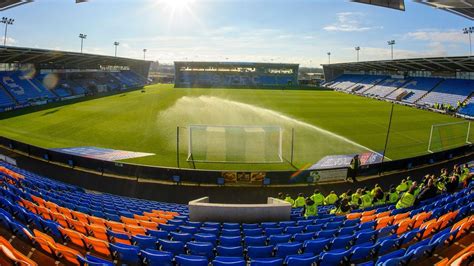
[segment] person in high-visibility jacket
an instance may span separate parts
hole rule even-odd
[[[372,190],[371,189],[371,193],[372,197],[375,197],[376,193],[376,192],[378,189],[382,190],[379,184],[376,184]]]
[[[324,204],[324,199],[325,199],[323,194],[317,189],[315,189],[314,192],[314,194],[310,196],[310,199],[318,206],[320,206]]]
[[[287,195],[286,193],[286,196],[284,200],[287,202],[291,204],[291,206],[293,206],[295,202],[288,193]]]
[[[362,192],[362,196],[360,198],[360,202],[359,207],[362,208],[367,208],[372,206],[372,203],[373,199],[370,192],[368,191],[363,190]]]
[[[325,197],[324,202],[325,205],[332,205],[336,203],[338,199],[338,197],[334,191],[331,191],[329,195]]]
[[[409,188],[413,185],[413,181],[410,176],[407,176],[406,181],[408,188]]]
[[[414,195],[415,186],[412,186],[408,191],[402,194],[396,205],[396,209],[401,209],[410,207],[414,205],[416,199]]]
[[[392,185],[388,194],[387,195],[387,199],[386,201],[391,204],[393,204],[397,203],[398,199],[399,199],[399,195],[395,189],[396,188]]]
[[[285,200],[285,197],[283,193],[281,192],[279,192],[278,195],[278,199],[283,200]]]
[[[305,199],[302,193],[299,193],[297,198],[295,199],[293,207],[296,208],[300,208],[305,206]]]
[[[307,198],[305,202],[304,209],[304,214],[305,218],[317,216],[318,210],[318,206],[312,199],[308,198]]]
[[[401,183],[396,187],[397,192],[401,193],[407,191],[409,188],[407,184],[405,179],[402,179]]]
[[[462,169],[462,173],[460,178],[459,179],[459,183],[463,183],[467,178],[470,174],[470,169],[468,165],[469,164],[465,164]]]
[[[373,196],[373,204],[377,206],[377,205],[381,205],[385,204],[385,195],[380,187],[379,187],[375,190],[375,194]]]
[[[351,198],[351,202],[350,202],[354,207],[358,207],[359,205],[360,198],[362,193],[362,189],[360,188],[358,188],[354,194],[352,194]]]

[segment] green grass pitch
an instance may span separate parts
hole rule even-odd
[[[291,132],[294,128],[294,166],[299,167],[309,163],[314,163],[326,155],[347,154],[371,150],[381,152],[384,147],[388,124],[391,104],[386,102],[330,91],[223,89],[175,89],[170,85],[152,85],[145,88],[146,92],[134,91],[88,100],[78,100],[67,103],[55,103],[42,107],[0,114],[0,135],[47,148],[55,148],[81,146],[92,146],[142,152],[154,153],[154,156],[131,159],[124,162],[132,163],[176,167],[176,152],[177,126],[180,126],[180,167],[194,167],[191,163],[186,160],[188,151],[188,139],[186,127],[190,125],[256,125],[279,126],[283,129],[282,156],[289,161],[291,146]],[[462,120],[448,116],[395,104],[392,125],[386,156],[390,159],[406,158],[427,153],[431,124],[455,122]],[[280,170],[294,169],[287,161],[283,163],[260,164],[195,163],[195,167],[205,169]],[[210,147],[214,152],[220,147]]]

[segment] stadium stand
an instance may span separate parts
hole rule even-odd
[[[407,82],[408,81],[404,79],[392,78],[388,78],[383,81],[372,87],[367,90],[363,91],[363,95],[364,94],[371,97],[381,97],[383,98]]]
[[[0,193],[0,224],[20,239],[29,243],[45,254],[47,259],[68,262],[77,265],[85,262],[91,265],[110,265],[114,263],[132,265],[207,265],[244,265],[248,262],[252,265],[332,265],[340,264],[393,265],[413,263],[431,256],[438,250],[445,249],[471,232],[474,221],[474,182],[454,193],[442,193],[411,207],[401,208],[384,204],[340,215],[328,214],[330,206],[322,207],[317,217],[304,218],[299,209],[293,209],[291,221],[255,223],[251,224],[204,222],[190,222],[186,205],[157,202],[89,192],[77,187],[39,176],[5,163],[0,163],[1,182]],[[464,255],[468,250],[452,259],[469,261]],[[24,265],[36,265],[32,262]]]
[[[415,77],[398,89],[389,94],[386,98],[393,100],[398,100],[409,103],[414,103],[423,96],[430,91],[443,80],[439,78],[433,78]]]
[[[465,102],[465,106],[459,109],[458,112],[459,113],[463,115],[468,115],[466,116],[474,117],[474,98],[471,97]]]
[[[4,90],[0,86],[0,110],[4,108],[6,108],[14,106],[16,104],[14,99]]]
[[[367,75],[363,80],[354,86],[351,87],[350,91],[353,92],[358,93],[362,93],[367,90],[371,88],[375,85],[381,82],[387,78],[388,78],[388,76],[374,75]]]
[[[19,71],[7,71],[5,72],[0,72],[0,81],[3,87],[8,90],[11,95],[14,96],[18,103],[23,104],[27,103],[32,100],[45,99],[51,100],[57,97],[44,87],[35,85],[31,80],[25,76]]]
[[[463,102],[474,90],[474,80],[451,79],[447,79],[419,100],[418,103],[427,105],[432,106],[436,103],[444,104],[448,104],[452,106],[456,106],[458,101]]]
[[[329,87],[334,89],[347,91],[345,90],[347,90],[351,87],[360,82],[365,78],[365,76],[359,75],[343,74],[334,81]]]

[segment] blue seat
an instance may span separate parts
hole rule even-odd
[[[276,257],[284,258],[289,255],[295,255],[299,253],[302,247],[302,243],[280,243],[282,244],[277,244],[275,249],[276,251]]]
[[[168,232],[177,231],[179,227],[177,226],[179,225],[167,224],[160,224],[160,229]]]
[[[333,229],[329,230],[323,230],[316,233],[317,238],[330,238],[335,237],[338,231],[338,229]]]
[[[306,232],[317,232],[322,230],[323,225],[321,224],[314,224],[310,225],[307,225],[305,229]]]
[[[293,236],[295,242],[300,242],[302,243],[306,241],[307,240],[311,240],[313,238],[314,234],[313,232],[308,232],[310,233],[298,233]]]
[[[240,229],[240,224],[238,223],[223,223],[223,229]]]
[[[311,219],[309,220],[300,220],[296,222],[297,226],[305,226],[313,224],[313,220]]]
[[[384,254],[392,250],[398,246],[399,239],[397,238],[390,238],[392,239],[388,239],[381,241],[383,242],[376,242],[380,244],[377,255],[378,254],[379,255]]]
[[[247,254],[250,259],[263,258],[267,258],[272,257],[273,253],[273,246],[249,246],[247,250],[248,251]]]
[[[199,231],[199,233],[201,233],[217,235],[219,234],[219,230],[218,228],[208,227],[201,227]]]
[[[199,228],[197,227],[181,225],[180,227],[179,225],[179,229],[181,233],[183,233],[196,234],[199,230]]]
[[[225,266],[229,265],[234,266],[246,266],[246,262],[244,258],[240,257],[230,257],[218,256],[212,261],[212,265],[215,266]]]
[[[77,257],[78,261],[81,266],[114,266],[114,263],[110,261],[95,257],[90,255],[86,255],[86,257],[79,256]]]
[[[240,236],[221,236],[219,240],[219,245],[223,246],[234,247],[232,246],[237,246],[241,245],[241,242],[242,240]]]
[[[377,244],[366,243],[361,245],[356,245],[351,248],[350,262],[353,263],[357,262],[361,262],[365,260],[367,260],[367,258],[371,258],[375,252],[377,250],[378,246]]]
[[[331,241],[332,240],[328,238],[324,239],[325,238],[321,239],[317,239],[305,241],[303,246],[304,248],[304,253],[320,254],[322,252],[327,249]]]
[[[345,236],[335,237],[331,242],[331,249],[346,249],[351,243],[354,238],[352,235],[348,235],[350,236]]]
[[[217,246],[216,250],[218,256],[235,257],[241,257],[243,254],[243,247],[239,245],[239,246],[230,247],[224,246]]]
[[[255,229],[259,228],[259,224],[255,223],[244,223],[243,222],[242,227],[244,230],[247,229]]]
[[[148,266],[173,266],[173,254],[169,252],[161,251],[159,251],[155,249],[147,249],[141,251],[141,255],[142,257],[145,261]]]
[[[359,226],[359,230],[370,229],[375,229],[376,223],[376,221],[368,221],[370,222],[361,223]]]
[[[224,236],[240,236],[241,234],[240,230],[238,229],[222,229],[221,231],[221,235]]]
[[[384,266],[395,266],[404,265],[408,265],[411,260],[412,256],[412,254],[405,254],[405,255],[397,257],[386,259],[383,263]]]
[[[337,235],[339,236],[348,235],[352,235],[358,230],[358,226],[356,225],[353,226],[341,227],[339,230]]]
[[[141,249],[137,246],[128,245],[119,243],[109,243],[109,247],[115,257],[119,259],[120,263],[124,264],[133,265],[140,265],[140,259],[138,255]]]
[[[170,234],[171,240],[176,241],[188,242],[192,240],[194,236],[189,233],[184,233],[170,232]]]
[[[286,257],[284,261],[284,264],[290,266],[311,266],[315,264],[319,259],[319,256],[313,256],[312,254],[306,253],[308,254],[295,255],[291,255]]]
[[[319,266],[326,266],[339,265],[344,263],[347,262],[351,252],[350,250],[331,250],[333,251],[326,252],[321,254],[321,260],[320,258]]]
[[[147,229],[147,233],[151,236],[156,237],[158,239],[168,239],[169,232],[161,230],[159,230]]]
[[[217,236],[213,234],[199,233],[194,235],[194,240],[200,242],[209,242],[214,244],[212,245],[216,245],[217,241]]]
[[[393,225],[389,226],[386,226],[378,230],[378,234],[377,232],[379,239],[380,237],[384,237],[390,235],[391,235],[396,232],[396,231],[398,227],[397,225]]]
[[[263,232],[264,231],[260,228],[256,228],[252,229],[243,229],[243,232],[244,236],[261,236]]]
[[[293,234],[291,235],[298,233],[302,233],[304,229],[304,226],[288,226],[287,228],[286,226],[285,233],[288,234]]]
[[[342,225],[344,223],[340,222],[330,222],[326,223],[324,227],[326,231],[327,230],[339,229]]]
[[[274,222],[263,222],[262,221],[261,226],[263,229],[272,228],[277,228],[279,227],[278,223]]]
[[[46,233],[47,233],[51,236],[58,242],[60,242],[60,243],[64,241],[61,233],[58,228],[59,224],[53,221],[44,219],[40,219],[42,223]]]
[[[158,239],[160,246],[161,244],[161,248],[163,251],[167,251],[173,254],[173,255],[184,254],[184,251],[185,243],[180,241],[174,241],[162,239]]]
[[[425,229],[421,229],[417,228],[419,229],[413,229],[401,235],[400,238],[399,246],[402,246],[409,243],[415,239],[419,239],[421,236],[424,230]]]
[[[296,225],[296,221],[281,221],[283,222],[279,222],[279,225],[282,227],[294,226]]]
[[[362,232],[356,234],[355,241],[355,245],[366,243],[368,242],[373,243],[377,235],[377,232],[375,231],[371,231],[372,230],[368,231]]]
[[[129,241],[129,235],[125,233],[112,231],[107,229],[107,235],[109,239],[110,240],[117,239],[115,238]],[[110,242],[115,242],[113,241],[112,241]]]
[[[186,245],[191,255],[203,256],[205,257],[209,260],[213,258],[214,256],[214,247],[212,243],[206,242],[188,242]]]
[[[150,236],[136,235],[137,236],[132,236],[132,241],[143,250],[148,249],[156,249],[156,245],[157,239],[154,237]]]
[[[282,234],[284,229],[285,228],[277,227],[273,228],[273,227],[271,228],[266,228],[265,231],[265,235],[269,236],[272,235]]]
[[[346,227],[353,226],[357,226],[357,228],[360,223],[360,219],[358,218],[356,219],[352,219],[346,220],[343,222],[343,226]]]
[[[413,244],[408,247],[406,251],[407,254],[412,253],[419,247],[424,246],[428,246],[431,240],[432,239],[428,238]]]
[[[175,258],[177,265],[182,266],[208,266],[208,260],[207,258],[203,256],[187,255],[179,255],[175,257]]]
[[[260,259],[251,260],[250,265],[251,266],[279,266],[283,265],[283,259],[279,258],[258,258]]]
[[[401,249],[391,252],[379,257],[376,263],[376,265],[383,265],[384,262],[392,258],[396,258],[401,257],[404,255],[406,250],[404,249]]]
[[[220,223],[214,222],[205,222],[202,226],[202,227],[206,227],[211,228],[219,229],[221,228]]]
[[[266,236],[247,236],[245,237],[244,238],[244,245],[247,246],[262,246],[266,245],[266,240],[267,240]]]
[[[291,237],[292,236],[288,234],[285,234],[281,235],[270,235],[268,239],[269,241],[269,245],[275,245],[281,243],[288,243],[290,241]]]

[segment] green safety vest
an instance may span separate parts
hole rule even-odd
[[[361,196],[361,195],[357,193],[353,193],[355,194],[352,194],[351,204],[354,205],[359,205],[359,200]]]
[[[414,191],[414,195],[416,198],[421,191],[420,187],[417,187]]]
[[[413,205],[415,201],[415,196],[407,192],[405,192],[401,197],[399,201],[398,201],[396,205],[396,209],[400,209],[407,208],[413,206]]]
[[[381,198],[383,199],[377,199],[375,203],[375,205],[381,205],[385,204],[385,197]]]
[[[309,198],[314,201],[316,205],[323,205],[324,203],[324,199],[325,199],[323,195],[321,193],[315,194],[314,194]]]
[[[404,192],[408,190],[408,185],[406,183],[402,183],[396,187],[396,190],[399,192]]]
[[[305,211],[304,216],[307,217],[312,216],[316,216],[318,211],[317,205],[315,203],[311,205],[305,205]]]
[[[436,183],[438,190],[442,191],[446,190],[445,183],[441,181],[442,182],[437,182],[437,185]]]
[[[366,208],[372,206],[372,198],[369,194],[365,194],[360,197],[362,202],[360,206],[360,208]]]
[[[412,185],[414,183],[412,182],[414,181],[410,180],[406,182],[409,189]]]
[[[398,193],[394,192],[390,193],[389,194],[389,201],[392,205],[393,204],[397,202],[399,197]]]
[[[293,206],[294,205],[294,201],[291,197],[287,197],[283,200],[289,203]]]
[[[303,197],[297,197],[295,201],[294,202],[294,207],[297,208],[305,206],[305,198]]]
[[[325,199],[325,204],[327,205],[331,205],[335,203],[338,199],[338,198],[336,194],[329,194]]]
[[[459,181],[460,183],[464,182],[464,180],[468,177],[470,173],[470,169],[468,168],[463,168],[461,178],[460,176]]]

